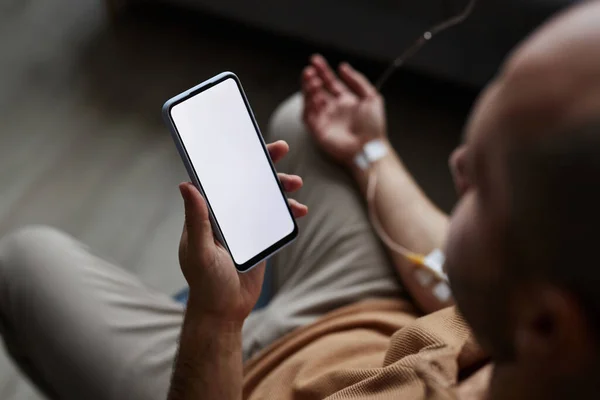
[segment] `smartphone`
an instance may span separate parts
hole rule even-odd
[[[224,72],[168,100],[163,107],[163,115],[191,180],[203,195],[208,205],[215,238],[227,249],[238,271],[245,272],[293,241],[298,236],[298,228],[252,111],[239,79],[232,72]]]

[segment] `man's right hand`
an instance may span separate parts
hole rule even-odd
[[[226,323],[230,325],[238,325],[240,329],[245,319],[251,311],[259,297],[263,281],[264,262],[245,274],[238,273],[227,250],[214,238],[207,205],[200,193],[191,183],[182,183],[180,188],[185,208],[185,222],[179,249],[179,259],[183,274],[189,285],[188,316],[192,309],[200,320],[211,320],[217,323]],[[300,176],[278,173],[278,177],[286,193],[292,193],[300,189],[304,183]],[[290,148],[285,141],[277,141],[266,146],[272,161],[276,163],[286,156]],[[295,218],[304,217],[308,211],[306,206],[290,198],[288,203]]]
[[[366,77],[346,63],[342,63],[339,68],[339,77],[333,72],[324,58],[319,55],[314,55],[311,59],[311,64],[304,69],[302,76],[302,87],[304,98],[304,107],[303,118],[320,147],[336,161],[346,166],[352,165],[354,158],[366,143],[375,139],[387,139],[387,134],[385,110],[383,98]]]

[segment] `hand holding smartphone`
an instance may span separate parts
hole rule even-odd
[[[203,195],[207,203],[215,237],[229,253],[238,271],[245,272],[293,241],[298,233],[298,228],[253,114],[238,78],[233,73],[227,72],[218,75],[199,85],[167,101],[163,107],[163,114],[191,180]]]

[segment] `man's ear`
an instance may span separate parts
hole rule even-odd
[[[518,294],[519,301],[516,306],[514,340],[517,359],[526,365],[538,366],[551,365],[555,373],[560,374],[578,366],[591,356],[590,347],[593,343],[589,325],[583,309],[580,304],[569,292],[549,284],[529,285]]]

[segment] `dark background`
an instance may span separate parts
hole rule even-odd
[[[388,65],[347,54],[338,50],[276,35],[270,32],[200,12],[173,6],[147,4],[132,6],[113,21],[111,32],[105,37],[99,37],[90,46],[86,64],[94,74],[98,99],[106,107],[124,109],[145,114],[150,119],[157,119],[156,107],[166,99],[224,70],[232,70],[240,77],[262,128],[266,128],[269,116],[280,102],[299,89],[299,75],[311,54],[318,52],[326,56],[334,67],[341,61],[348,61],[374,81]],[[455,198],[447,166],[448,155],[460,140],[461,132],[470,108],[480,88],[439,79],[407,69],[397,71],[383,88],[387,106],[390,136],[399,153],[432,198],[446,211],[451,211]],[[113,52],[115,44],[123,56],[116,62],[122,72],[118,78],[114,76],[115,59],[107,60],[106,52]],[[130,98],[145,94],[133,103]],[[115,93],[127,93],[115,99]],[[167,74],[169,83],[163,84]],[[148,42],[154,45],[147,47],[143,45]]]

